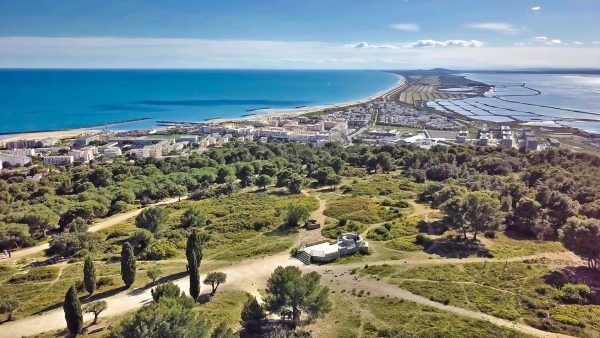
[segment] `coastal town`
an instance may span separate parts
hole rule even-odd
[[[82,130],[80,135],[60,136],[21,138],[17,136],[0,140],[0,164],[5,168],[25,166],[32,164],[55,165],[67,165],[79,162],[86,163],[96,158],[113,159],[120,156],[132,158],[160,158],[184,156],[203,152],[212,147],[221,147],[232,140],[243,141],[274,141],[303,143],[321,147],[328,143],[336,142],[343,145],[362,144],[368,145],[409,144],[424,148],[457,144],[521,149],[531,151],[560,146],[561,142],[553,137],[538,135],[531,127],[476,121],[436,110],[424,104],[430,99],[438,97],[449,98],[463,98],[474,93],[449,94],[431,83],[439,84],[440,80],[432,80],[431,76],[413,81],[399,81],[398,85],[386,92],[367,101],[317,110],[256,115],[242,119],[193,122],[160,121],[162,128],[149,130],[112,131],[104,130]],[[413,94],[424,90],[428,93],[421,96]],[[453,76],[451,85],[456,85],[457,79]],[[473,91],[482,90],[478,85]]]

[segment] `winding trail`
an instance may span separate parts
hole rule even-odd
[[[503,319],[475,311],[436,302],[429,299],[412,293],[408,291],[387,283],[369,278],[363,278],[350,274],[348,269],[344,267],[329,267],[328,275],[334,274],[336,278],[333,283],[327,281],[328,277],[321,280],[333,289],[343,289],[354,288],[370,292],[370,296],[381,297],[393,297],[423,305],[469,318],[488,322],[500,327],[505,327],[532,336],[542,338],[574,338],[572,336],[540,330],[525,324]]]
[[[265,288],[267,280],[277,266],[297,266],[306,271],[315,271],[323,274],[322,282],[333,289],[345,289],[354,288],[369,291],[371,296],[394,297],[473,319],[485,321],[501,327],[509,328],[522,333],[541,338],[567,338],[571,336],[543,331],[524,324],[499,318],[479,312],[432,301],[391,284],[351,274],[352,269],[365,266],[365,262],[340,265],[305,265],[298,260],[289,256],[286,251],[275,255],[248,260],[217,269],[227,274],[227,282],[221,286],[219,290],[228,289],[245,291],[260,299],[260,290]],[[38,334],[44,332],[64,329],[65,323],[63,310],[60,308],[0,325],[0,338],[10,338]],[[142,288],[123,292],[104,298],[108,306],[101,316],[103,318],[119,315],[136,309],[152,301],[151,288],[147,286]],[[412,266],[436,264],[460,264],[478,262],[492,262],[521,261],[539,258],[564,259],[565,253],[554,254],[546,253],[505,259],[475,258],[454,259],[450,258],[428,259],[410,259],[370,262],[379,265],[383,264]],[[137,210],[116,216],[98,223],[91,228],[98,231],[119,223],[140,213],[143,209]],[[326,218],[323,213],[326,208],[326,202],[315,194],[302,193],[315,198],[319,201],[319,207],[311,216],[323,225]],[[299,242],[322,238],[320,231],[311,231],[301,230]],[[185,277],[174,281],[186,294],[189,287],[189,279]],[[161,202],[156,205],[174,203],[176,199]],[[204,270],[200,267],[202,276],[214,270]],[[91,321],[92,315],[86,314],[83,319]],[[38,246],[35,252],[44,250],[43,246]],[[202,288],[208,292],[207,287]]]
[[[188,198],[188,195],[180,198],[170,198],[138,209],[123,213],[118,214],[98,221],[88,228],[88,232],[97,232],[116,225],[131,218],[135,217],[141,213],[144,210],[150,207],[154,207],[158,206],[171,204]],[[45,243],[36,246],[11,252],[11,257],[0,260],[0,263],[13,263],[22,258],[42,252],[49,248],[49,243]]]

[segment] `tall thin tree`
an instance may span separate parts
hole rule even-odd
[[[203,254],[202,251],[202,241],[200,237],[196,231],[192,231],[188,238],[186,248],[186,254],[188,265],[188,272],[190,279],[190,295],[193,299],[197,299],[200,293],[200,280],[198,269],[199,269]]]
[[[121,258],[121,275],[123,280],[125,284],[128,288],[134,283],[136,274],[136,262],[133,248],[129,242],[125,242],[122,247]]]
[[[86,290],[90,295],[94,293],[96,286],[96,272],[94,263],[90,256],[86,256],[84,263],[84,267],[83,271],[84,277],[84,285]]]
[[[65,295],[65,299],[63,305],[67,327],[69,331],[71,336],[74,337],[82,331],[83,325],[83,317],[81,309],[81,305],[74,286],[71,286]]]

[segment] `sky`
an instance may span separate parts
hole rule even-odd
[[[465,69],[558,68],[600,68],[600,0],[264,0],[0,0],[0,67],[7,68],[271,68],[286,69],[407,69],[440,67]]]

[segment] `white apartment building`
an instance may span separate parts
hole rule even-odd
[[[122,155],[122,153],[121,149],[115,146],[111,147],[108,147],[104,148],[103,153],[103,155],[111,159]]]
[[[72,155],[61,155],[59,156],[47,156],[43,157],[43,164],[46,165],[62,165],[71,164],[75,161]]]
[[[8,153],[0,153],[0,162],[5,162],[11,165],[11,166],[15,166],[19,165],[23,166],[31,162],[31,159],[27,156],[10,154]]]

